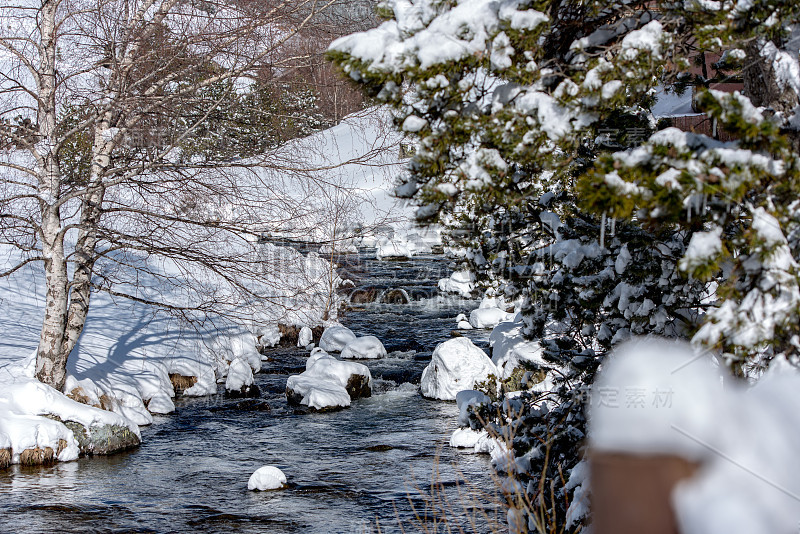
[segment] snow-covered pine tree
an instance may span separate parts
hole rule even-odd
[[[726,348],[742,361],[770,345],[783,352],[800,343],[789,327],[796,322],[796,164],[787,132],[797,123],[797,45],[791,40],[798,9],[778,2],[722,2],[490,1],[393,0],[381,4],[386,21],[380,28],[334,41],[329,54],[354,81],[397,110],[397,126],[420,142],[398,194],[417,200],[420,220],[455,222],[449,238],[467,247],[470,266],[512,298],[523,297],[527,333],[541,342],[552,365],[554,388],[544,395],[528,393],[516,400],[483,407],[480,414],[500,436],[513,426],[516,466],[506,465],[524,485],[528,497],[517,501],[516,527],[537,531],[544,519],[567,531],[581,529],[580,476],[565,484],[579,459],[585,423],[581,402],[604,352],[632,334],[656,334],[687,337],[700,328],[694,339]],[[671,129],[655,132],[656,122],[648,112],[659,85],[710,85],[710,80],[688,74],[694,58],[726,49],[718,69],[744,75],[746,88],[759,91],[758,110],[745,96],[701,90],[698,104],[739,141],[726,144],[704,136]]]
[[[708,136],[684,132],[671,128],[656,133],[640,148],[600,157],[594,170],[584,175],[578,188],[584,207],[593,213],[606,212],[644,224],[693,234],[679,266],[687,277],[711,282],[718,300],[693,338],[694,342],[722,350],[729,365],[741,376],[756,377],[774,357],[783,356],[795,362],[800,354],[798,267],[798,190],[799,166],[797,150],[800,145],[800,61],[800,6],[793,2],[757,1],[690,2],[681,7],[665,6],[664,16],[672,25],[675,37],[669,52],[675,67],[669,74],[674,80],[685,73],[689,62],[687,42],[700,53],[725,50],[718,64],[743,80],[745,94],[720,92],[704,79],[697,80],[696,105],[710,116],[718,127],[736,140],[724,143]]]

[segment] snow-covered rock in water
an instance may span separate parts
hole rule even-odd
[[[543,349],[538,341],[526,340],[523,334],[524,324],[522,318],[518,315],[514,320],[501,322],[493,329],[488,342],[492,348],[492,360],[498,370],[498,377],[502,379],[508,378],[516,367],[523,361],[536,367],[551,368],[552,364],[543,360]]]
[[[380,260],[385,259],[402,259],[409,258],[414,255],[413,244],[401,239],[393,239],[383,238],[377,243],[376,252],[376,259]]]
[[[449,278],[440,279],[438,283],[438,288],[441,292],[457,294],[463,297],[467,298],[471,297],[473,292],[475,289],[475,277],[473,273],[469,271],[457,271],[452,273]]]
[[[374,359],[386,357],[387,352],[381,341],[376,336],[362,336],[348,343],[341,352],[341,358],[346,359]]]
[[[343,362],[325,353],[320,349],[314,349],[307,363],[307,370],[299,375],[292,375],[287,379],[286,390],[287,399],[290,404],[303,405],[315,410],[330,410],[348,407],[353,399],[371,396],[371,386],[372,380],[370,371],[365,365],[352,362]]]
[[[463,330],[469,330],[473,329],[472,325],[467,321],[463,320],[458,322],[457,327],[458,329]]]
[[[279,469],[273,466],[263,466],[255,471],[248,480],[248,490],[265,491],[282,489],[287,486],[287,479],[284,473]]]
[[[463,337],[459,337],[444,342],[438,345],[433,353],[431,362],[423,371],[420,387],[423,396],[442,400],[455,400],[457,394],[461,391],[473,389],[476,383],[487,380],[490,374],[496,374],[496,368],[485,352],[473,344],[471,340]]]
[[[306,362],[306,369],[308,369],[319,359],[325,357],[332,357],[328,353],[319,347],[316,347],[311,350],[309,357]]]
[[[31,378],[17,376],[13,382],[5,381],[0,385],[0,449],[10,450],[11,463],[38,464],[56,461],[68,461],[76,459],[80,453],[89,454],[108,454],[137,446],[140,442],[140,435],[138,426],[121,415],[77,402],[56,390]]]
[[[313,342],[313,334],[312,329],[307,326],[303,326],[300,331],[298,336],[298,340],[297,347],[306,347]]]
[[[477,431],[470,428],[458,428],[452,434],[449,443],[450,446],[456,448],[466,448],[474,450],[477,444],[489,436],[486,430]]]
[[[320,339],[319,346],[322,350],[329,352],[341,352],[347,344],[356,339],[358,337],[349,328],[339,325],[334,325],[325,329]]]
[[[511,314],[497,308],[489,307],[485,308],[479,308],[470,312],[469,323],[475,328],[493,328],[503,321],[507,321],[513,319],[516,314]]]
[[[242,397],[255,397],[260,394],[258,386],[254,384],[254,378],[252,370],[249,363],[239,357],[229,364],[228,375],[225,384],[226,396],[237,398]]]
[[[269,325],[260,327],[256,332],[255,336],[257,343],[256,347],[265,348],[269,348],[277,346],[280,342],[281,338],[281,331],[277,324],[271,324]]]

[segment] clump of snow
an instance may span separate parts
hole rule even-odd
[[[498,371],[498,377],[502,379],[508,378],[516,367],[522,362],[530,363],[540,367],[551,367],[543,358],[543,350],[539,342],[526,339],[523,334],[524,324],[521,315],[516,315],[514,320],[501,322],[493,329],[488,342],[492,348],[492,360]]]
[[[374,359],[386,357],[387,352],[381,341],[376,336],[362,336],[348,343],[343,349],[341,353],[341,358],[346,359]]]
[[[456,397],[456,401],[459,411],[458,423],[463,426],[469,426],[469,411],[470,407],[480,404],[484,404],[490,402],[490,398],[481,391],[473,390],[465,390],[457,393]]]
[[[341,352],[347,344],[356,339],[358,337],[349,328],[339,325],[334,325],[325,329],[320,339],[319,346],[322,350],[330,352]]]
[[[349,407],[352,398],[370,395],[372,379],[370,371],[365,365],[352,362],[343,362],[319,350],[315,349],[310,358],[305,372],[288,377],[286,388],[287,396],[291,402],[304,405],[317,410],[322,410]],[[348,387],[356,389],[348,392]]]
[[[696,268],[705,265],[710,261],[717,257],[722,253],[723,249],[721,238],[722,234],[722,228],[718,227],[708,232],[695,232],[691,238],[685,254],[679,263],[680,269],[690,272]]]
[[[438,285],[438,289],[444,293],[452,293],[467,298],[471,297],[475,287],[475,275],[470,271],[456,271],[450,275],[450,277],[439,280]]]
[[[300,331],[298,336],[298,340],[297,347],[308,347],[313,341],[313,333],[311,329],[307,326],[303,326]]]
[[[226,390],[232,392],[239,392],[250,386],[254,383],[254,378],[252,370],[249,364],[241,358],[237,358],[229,365],[228,374],[225,384]]]
[[[287,483],[287,479],[284,473],[279,469],[273,466],[263,466],[255,471],[248,480],[248,490],[264,491],[282,489],[286,487]]]
[[[461,391],[473,389],[476,383],[486,381],[491,374],[496,374],[497,370],[485,352],[475,345],[469,339],[461,337],[448,340],[438,345],[433,353],[431,363],[424,369],[421,380],[420,389],[423,396],[443,400],[455,400],[457,394]]]
[[[721,374],[709,354],[697,351],[688,344],[652,338],[638,338],[621,345],[609,355],[594,385],[592,394],[589,435],[592,448],[603,451],[627,451],[645,454],[678,453],[690,459],[701,459],[708,456],[710,450],[702,444],[718,445],[721,434],[718,419],[723,410]]]

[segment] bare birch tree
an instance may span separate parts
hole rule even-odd
[[[5,276],[32,262],[42,262],[46,286],[46,305],[37,354],[36,377],[59,390],[66,379],[66,361],[83,330],[93,292],[100,291],[165,307],[178,314],[194,317],[222,313],[236,314],[237,305],[271,298],[272,290],[263,284],[265,263],[254,244],[259,235],[291,227],[293,232],[304,232],[295,222],[312,206],[301,195],[291,194],[293,184],[273,182],[280,169],[298,167],[291,158],[238,162],[223,151],[187,157],[185,148],[214,111],[223,107],[242,82],[264,68],[293,37],[333,4],[335,0],[251,1],[195,0],[4,0],[0,6],[0,242],[15,253]],[[232,172],[237,166],[272,165],[273,173]],[[163,298],[163,287],[172,285],[184,298]],[[141,287],[143,273],[159,283],[150,289]],[[187,278],[193,281],[191,288],[177,287]],[[305,178],[292,173],[288,181]]]

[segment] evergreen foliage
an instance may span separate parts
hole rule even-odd
[[[480,419],[502,436],[514,435],[515,465],[497,465],[525,483],[530,498],[522,524],[531,531],[544,531],[543,518],[551,518],[561,532],[581,529],[577,506],[570,511],[580,481],[566,482],[580,458],[585,425],[582,402],[605,352],[632,335],[656,335],[687,338],[718,351],[740,376],[756,377],[770,359],[783,355],[793,361],[800,353],[798,268],[800,237],[798,206],[798,144],[800,77],[800,6],[779,0],[693,2],[513,0],[389,0],[381,4],[382,27],[335,40],[328,53],[345,74],[396,111],[397,126],[419,142],[397,193],[419,203],[418,219],[448,225],[451,242],[467,248],[467,262],[486,284],[522,301],[527,334],[545,347],[553,386],[545,395],[530,394],[481,408]],[[696,106],[736,140],[730,142],[662,126],[650,112],[658,91],[696,91]],[[714,91],[714,82],[743,80],[745,93]],[[706,52],[719,57],[711,77]]]

